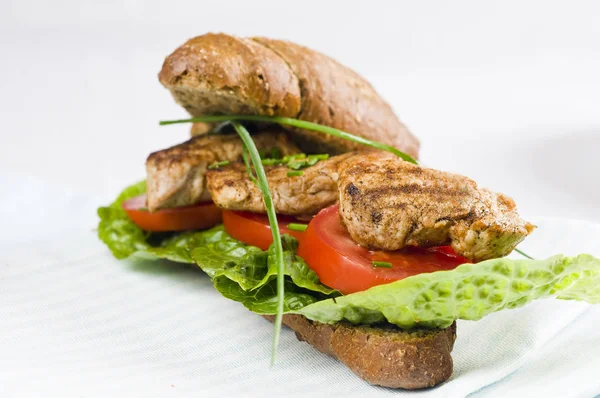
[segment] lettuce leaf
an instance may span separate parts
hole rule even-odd
[[[252,311],[262,314],[275,314],[277,301],[276,282],[277,267],[273,250],[263,251],[258,248],[246,245],[232,238],[226,233],[221,225],[205,231],[165,234],[149,233],[142,230],[130,220],[121,206],[124,201],[144,193],[147,185],[142,181],[126,188],[111,205],[97,209],[100,220],[98,228],[98,235],[118,259],[133,257],[148,259],[167,259],[173,261],[188,263],[197,263],[201,268],[213,281],[217,290],[226,297],[242,303]],[[320,283],[317,276],[296,253],[298,242],[292,237],[285,234],[282,238],[284,253],[286,279],[284,308],[286,312],[298,309],[322,299],[340,294],[336,291]]]
[[[118,197],[110,206],[104,207],[100,207],[97,212],[100,219],[98,227],[98,236],[109,248],[116,258],[121,259],[128,257],[138,251],[145,251],[149,246],[147,242],[148,234],[143,231],[130,220],[121,206],[124,201],[144,193],[146,190],[146,181],[141,181],[123,190]]]
[[[97,212],[100,219],[98,227],[98,236],[109,248],[116,258],[123,259],[132,256],[147,259],[167,259],[173,261],[187,263],[195,263],[190,255],[190,249],[194,247],[208,243],[222,240],[227,235],[221,226],[205,231],[170,234],[162,233],[151,233],[144,231],[131,221],[121,206],[124,201],[146,192],[146,181],[141,181],[124,189],[113,203],[108,206],[99,208]]]
[[[277,311],[277,294],[276,281],[273,280],[266,284],[255,290],[245,290],[238,284],[234,281],[223,276],[212,279],[216,289],[225,297],[243,304],[246,308],[255,313],[263,315],[275,315]],[[320,299],[300,289],[288,279],[286,279],[284,290],[284,313],[289,313],[319,301]]]
[[[284,313],[297,313],[324,324],[346,321],[356,324],[373,324],[387,322],[405,329],[417,327],[446,328],[458,319],[477,320],[493,312],[522,306],[533,300],[554,296],[560,299],[571,299],[600,304],[600,260],[588,255],[573,257],[556,256],[545,260],[526,260],[496,259],[474,264],[464,264],[453,270],[417,275],[389,284],[374,287],[365,291],[343,296],[321,284],[317,276],[296,253],[297,241],[286,234],[283,238],[286,276]],[[212,278],[216,288],[223,296],[239,302],[252,311],[264,315],[274,315],[276,311],[275,265],[271,250],[267,253],[229,238],[194,248],[192,256],[200,267]]]
[[[520,307],[533,300],[553,296],[558,298],[600,303],[600,260],[589,255],[583,254],[576,257],[555,256],[545,260],[528,260],[496,259],[474,264],[464,264],[451,271],[443,271],[413,276],[393,283],[374,287],[365,291],[314,303],[295,311],[313,320],[325,323],[333,323],[346,320],[352,323],[374,323],[386,321],[405,329],[417,327],[440,328],[449,327],[455,319],[476,320],[496,311]]]
[[[205,273],[211,277],[217,290],[226,297],[241,303],[253,312],[272,315],[276,313],[277,296],[276,281],[277,267],[273,245],[267,253],[255,247],[248,246],[230,237],[229,238],[199,246],[192,250],[191,256]],[[302,258],[296,255],[297,243],[296,239],[288,235],[283,235],[282,240],[284,251],[284,260],[286,280],[285,285],[284,312],[296,310],[325,298],[339,296],[338,292],[320,283],[316,274],[307,265]]]
[[[285,234],[283,238],[286,277],[284,312],[301,314],[313,320],[325,323],[335,323],[341,321],[369,324],[388,322],[405,329],[416,327],[443,328],[449,326],[455,319],[477,320],[493,312],[522,306],[533,300],[554,296],[558,298],[600,303],[600,260],[585,254],[574,257],[555,256],[545,260],[526,260],[496,259],[474,264],[464,264],[451,271],[443,271],[413,276],[406,279],[344,296],[320,283],[317,276],[296,253],[297,240]],[[233,239],[219,226],[206,231],[169,234],[155,234],[144,232],[131,221],[121,207],[123,201],[145,192],[145,182],[140,182],[125,189],[111,205],[97,209],[100,220],[97,233],[118,259],[133,256],[149,259],[162,258],[180,262],[197,263],[211,278],[217,290],[226,297],[239,302],[257,314],[272,315],[276,313],[276,267],[273,250],[266,252]]]

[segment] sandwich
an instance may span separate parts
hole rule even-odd
[[[196,265],[209,276],[217,292],[274,322],[273,359],[281,325],[294,329],[298,339],[337,359],[368,383],[393,388],[420,389],[444,383],[453,373],[451,352],[456,338],[456,319],[477,320],[495,312],[523,306],[532,300],[551,296],[600,303],[600,261],[587,253],[571,257],[557,255],[537,261],[524,254],[518,259],[507,258],[536,227],[518,214],[515,202],[508,196],[482,187],[467,177],[424,167],[417,162],[419,143],[390,107],[360,75],[322,54],[291,42],[264,38],[243,38],[222,34],[206,34],[188,40],[165,59],[158,79],[192,118],[161,123],[190,123],[192,136],[188,141],[150,154],[146,161],[146,179],[125,189],[111,205],[99,208],[98,236],[119,260],[131,257],[168,260]]]

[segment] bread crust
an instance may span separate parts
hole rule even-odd
[[[257,36],[254,40],[273,50],[285,60],[298,78],[302,95],[302,108],[297,118],[334,127],[353,134],[394,146],[416,157],[419,145],[418,141],[400,121],[389,105],[362,76],[327,56],[303,46],[288,41],[276,40]],[[340,153],[365,148],[362,145],[340,138],[304,130],[295,130],[300,141],[298,145],[307,151],[317,151],[324,146],[331,152]]]
[[[312,321],[300,315],[289,314],[283,316],[283,323],[295,331],[297,338],[310,344],[320,351],[336,358],[364,380],[371,384],[392,388],[417,389],[432,387],[445,381],[453,374],[453,364],[451,353],[456,337],[456,323],[445,329],[430,330],[422,329],[405,331],[390,325],[378,326],[352,325],[348,323],[326,324]],[[265,316],[272,321],[275,317]]]
[[[175,100],[193,116],[208,114],[242,114],[287,116],[330,126],[357,135],[393,146],[417,158],[419,142],[399,120],[387,102],[380,97],[370,84],[355,72],[322,54],[291,42],[260,37],[252,38],[240,38],[224,34],[206,34],[189,40],[167,57],[159,74],[159,81],[170,90]],[[360,144],[316,132],[291,129],[300,148],[309,153],[320,152],[340,153],[363,148]],[[198,133],[197,127],[193,132]]]
[[[300,110],[300,90],[297,78],[284,61],[272,51],[252,40],[223,34],[215,34],[209,33],[189,40],[166,58],[159,74],[159,81],[172,92],[174,99],[193,116],[199,116],[205,114],[247,114],[274,115],[294,117]]]

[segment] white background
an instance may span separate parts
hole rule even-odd
[[[278,368],[266,370],[271,325],[214,292],[201,272],[114,260],[91,230],[96,205],[112,199],[121,187],[143,178],[147,153],[186,139],[187,126],[158,127],[157,121],[185,116],[156,79],[164,57],[190,37],[210,31],[291,39],[330,55],[365,75],[392,105],[422,143],[422,160],[428,165],[469,175],[485,185],[515,197],[523,215],[537,222],[539,215],[600,221],[600,2],[592,1],[339,1],[87,1],[59,2],[0,0],[0,221],[0,396],[130,396],[187,392],[191,396],[223,395],[243,388],[263,395],[316,391],[362,396],[393,392],[369,388],[338,363],[299,343],[288,329],[284,332]],[[453,380],[430,394],[461,396],[493,383],[478,396],[514,396],[515,387],[528,396],[592,396],[598,393],[598,336],[598,307],[550,301],[491,316],[477,323],[461,322],[455,353],[456,366]],[[523,246],[534,256],[588,251],[598,256],[598,227],[590,224],[556,221],[544,224]]]
[[[156,78],[164,57],[189,38],[212,30],[243,35],[264,35],[292,40],[321,51],[354,68],[370,80],[422,142],[422,160],[429,165],[466,174],[485,185],[513,196],[526,216],[556,216],[600,221],[598,176],[600,139],[600,2],[590,1],[436,1],[199,1],[2,1],[0,5],[0,103],[2,150],[0,169],[36,176],[107,199],[122,187],[143,177],[145,158],[150,152],[186,139],[188,126],[157,127],[158,120],[185,116]]]

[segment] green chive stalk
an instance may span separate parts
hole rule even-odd
[[[208,166],[208,169],[214,169],[219,168],[223,166],[229,165],[230,163],[230,161],[226,160],[224,161],[222,161],[214,163]]]
[[[378,261],[372,261],[372,264],[374,268],[392,268],[392,264],[390,262]]]
[[[211,115],[178,120],[160,121],[159,125],[165,125],[183,123],[189,123],[202,122],[209,123],[233,121],[247,121],[258,122],[275,123],[323,133],[374,148],[387,151],[392,153],[404,160],[414,164],[419,164],[413,157],[393,147],[379,142],[366,139],[331,127],[293,118],[274,116],[236,115],[225,115],[221,116]]]
[[[534,260],[534,258],[522,251],[517,248],[513,249],[518,253],[527,258],[531,260]]]
[[[294,231],[305,232],[308,226],[307,224],[291,223],[287,225],[287,227],[288,229]]]
[[[271,367],[274,363],[281,330],[284,304],[284,263],[282,243],[280,232],[272,199],[268,185],[266,175],[262,165],[260,155],[247,129],[239,123],[234,121],[232,125],[240,137],[249,155],[256,173],[256,179],[258,187],[260,188],[271,228],[277,266],[277,305],[276,318],[274,324],[274,332],[271,356]],[[246,165],[249,166],[249,161]],[[249,170],[250,174],[253,171]]]

